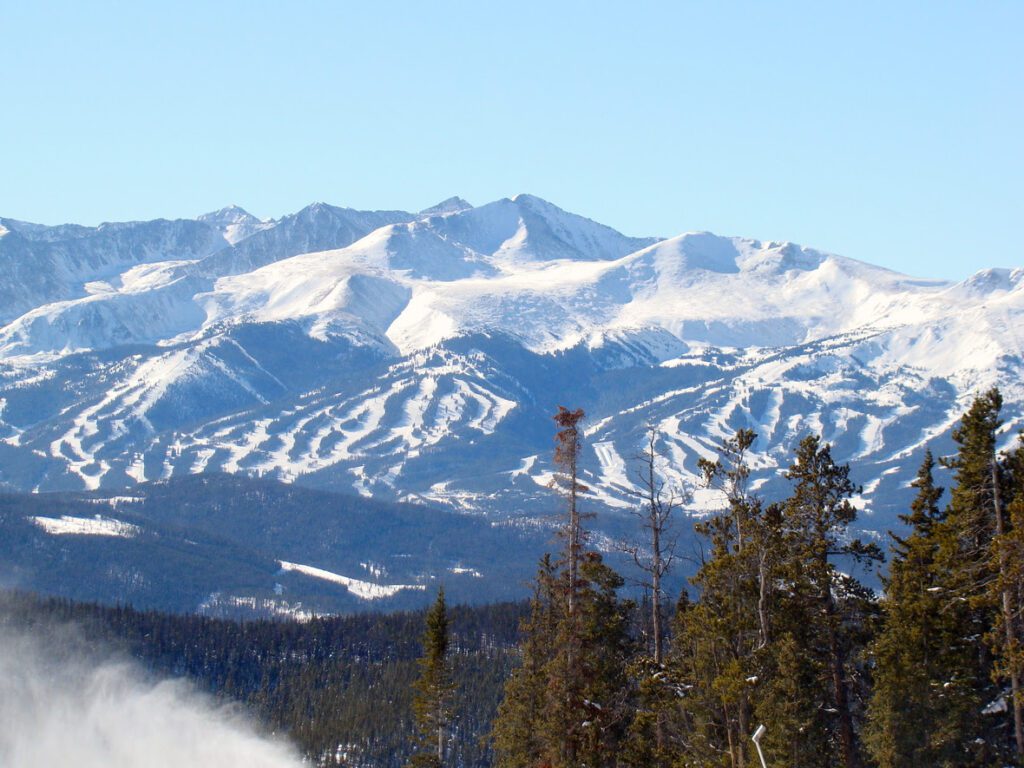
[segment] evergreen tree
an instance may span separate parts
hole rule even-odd
[[[759,718],[776,726],[766,736],[767,751],[785,754],[796,746],[800,753],[796,764],[858,768],[863,762],[857,733],[866,694],[864,649],[873,614],[869,591],[853,578],[840,574],[835,565],[836,557],[850,558],[869,563],[883,559],[879,548],[848,535],[857,513],[849,498],[859,490],[849,478],[849,466],[835,464],[829,446],[813,435],[802,440],[786,476],[795,484],[792,494],[780,508],[782,536],[778,549],[783,553],[778,574],[785,587],[777,599],[775,623],[781,643],[772,648],[774,677],[801,675],[801,711],[795,712],[779,695],[769,699],[784,709],[780,712],[767,703],[758,708]],[[793,744],[793,734],[780,732],[778,721],[801,723],[799,743]],[[792,668],[793,655],[799,659],[800,669]]]
[[[554,655],[546,670],[549,692],[542,731],[547,742],[546,759],[553,768],[596,768],[614,766],[633,711],[629,681],[626,672],[632,651],[629,634],[630,606],[619,601],[617,591],[623,584],[622,578],[604,563],[599,553],[587,550],[581,558],[574,614],[569,614],[566,605],[560,612],[556,641],[560,651]],[[563,577],[563,591],[567,591],[568,581]],[[562,649],[572,648],[571,655]]]
[[[919,765],[955,765],[956,749],[944,738],[937,714],[946,695],[943,683],[947,676],[946,668],[953,661],[947,655],[950,627],[943,609],[944,601],[935,562],[938,546],[936,526],[946,518],[938,503],[944,491],[934,483],[935,460],[927,450],[913,486],[918,490],[909,515],[901,515],[900,520],[911,528],[905,539],[891,532],[893,557],[887,578],[883,580],[885,589],[883,629],[870,649],[875,662],[874,684],[865,739],[872,755],[881,768],[908,768]]]
[[[547,747],[543,725],[549,692],[548,679],[549,666],[556,655],[557,609],[555,590],[556,573],[550,555],[545,555],[541,562],[534,585],[529,614],[520,625],[521,645],[521,662],[511,673],[505,685],[505,694],[499,708],[492,735],[497,764],[501,768],[529,768],[542,764]]]
[[[447,733],[451,723],[453,681],[448,657],[449,639],[448,618],[443,586],[426,617],[426,629],[422,639],[423,654],[419,662],[420,673],[414,687],[413,710],[419,739],[417,751],[409,763],[416,768],[441,768],[445,763]]]
[[[633,712],[627,667],[633,651],[629,633],[630,606],[616,597],[623,580],[595,552],[583,551],[579,564],[574,613],[568,614],[568,569],[561,563],[554,565],[546,556],[539,571],[529,618],[522,623],[522,661],[509,677],[492,733],[497,766],[504,768],[614,766]],[[565,652],[571,643],[572,654]]]
[[[947,625],[943,688],[935,731],[936,737],[947,745],[949,765],[990,764],[1007,758],[1007,718],[995,705],[1003,696],[1002,686],[994,681],[995,661],[991,645],[983,641],[996,625],[999,602],[992,587],[1000,580],[998,559],[994,555],[1003,479],[997,456],[997,431],[1000,425],[1001,395],[995,388],[977,397],[951,434],[959,450],[941,463],[954,472],[949,505],[944,519],[937,527],[938,547],[936,557],[937,592],[942,598],[941,610]]]
[[[722,490],[727,503],[725,510],[694,526],[710,543],[710,555],[691,581],[700,592],[700,601],[689,607],[674,642],[671,669],[676,682],[687,687],[683,703],[687,711],[684,762],[693,765],[728,765],[735,768],[751,765],[752,754],[748,736],[755,729],[753,694],[764,678],[770,629],[773,544],[776,535],[758,500],[746,491],[749,472],[745,456],[757,437],[752,430],[741,430],[723,444],[718,461],[700,461],[706,485]]]
[[[1024,634],[1024,572],[1024,433],[1022,433],[1017,447],[1006,463],[1007,486],[1011,493],[1005,512],[1006,524],[999,532],[995,545],[996,560],[1000,576],[992,588],[999,596],[1001,607],[991,636],[997,654],[995,670],[996,679],[1009,680],[1011,688],[1010,705],[1014,715],[1014,743],[1018,764],[1022,763],[1021,728],[1022,693],[1020,689],[1020,679],[1024,669],[1024,643],[1020,640]]]
[[[626,668],[632,653],[629,629],[630,605],[620,601],[616,593],[623,583],[621,577],[604,563],[599,553],[585,549],[586,533],[581,521],[586,517],[578,507],[579,494],[587,490],[578,480],[577,462],[580,449],[579,423],[584,413],[561,408],[555,418],[558,426],[555,459],[561,470],[555,484],[567,497],[567,523],[563,529],[565,546],[561,559],[554,564],[546,556],[538,575],[530,617],[523,625],[523,664],[511,674],[494,728],[495,763],[502,768],[549,766],[553,768],[598,768],[615,765],[632,712]]]

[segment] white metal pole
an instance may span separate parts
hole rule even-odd
[[[755,745],[761,762],[762,768],[767,768],[766,762],[761,748],[760,741],[767,729],[762,723],[755,731],[751,738]]]

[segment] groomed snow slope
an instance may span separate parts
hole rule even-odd
[[[743,425],[758,430],[757,480],[766,490],[776,483],[794,442],[809,431],[824,433],[840,459],[858,462],[867,512],[897,503],[928,441],[947,446],[950,427],[975,392],[997,383],[1007,399],[1006,443],[1020,422],[1024,269],[987,269],[960,283],[915,279],[879,267],[796,245],[692,232],[667,239],[631,238],[528,194],[475,207],[455,198],[421,213],[361,212],[318,204],[278,221],[260,221],[233,207],[171,229],[190,235],[191,251],[174,239],[162,255],[153,249],[168,227],[109,225],[102,237],[111,252],[98,259],[95,231],[75,227],[48,228],[3,220],[2,246],[15,237],[60,261],[51,244],[87,243],[56,271],[68,278],[0,328],[0,433],[4,479],[20,487],[118,487],[187,471],[248,472],[510,516],[527,513],[546,496],[550,446],[547,417],[557,404],[585,405],[591,442],[585,460],[595,503],[615,510],[633,503],[630,462],[649,423],[664,432],[665,477],[693,483],[698,456],[711,456],[718,442]],[[718,502],[706,494],[696,494],[694,512]]]

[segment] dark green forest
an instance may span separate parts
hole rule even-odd
[[[418,675],[425,611],[315,618],[307,622],[263,620],[245,622],[82,603],[21,593],[4,593],[0,607],[0,626],[30,634],[39,646],[64,643],[65,633],[53,632],[54,626],[73,625],[77,633],[112,653],[132,656],[153,677],[187,677],[199,688],[223,700],[241,703],[267,731],[286,735],[313,764],[361,766],[403,766],[417,743],[413,724],[412,689]],[[454,727],[447,752],[453,766],[488,766],[492,761],[486,737],[514,659],[515,639],[524,604],[504,603],[487,606],[450,608],[447,659],[454,670]]]
[[[542,562],[520,644],[521,663],[512,673],[492,732],[499,768],[602,766],[696,766],[742,768],[761,765],[760,749],[768,766],[833,768],[1021,765],[1024,752],[1020,688],[1024,594],[1024,438],[1000,453],[1002,399],[994,389],[977,398],[951,433],[957,452],[938,461],[927,451],[915,481],[916,497],[885,548],[854,535],[856,485],[847,466],[834,462],[830,446],[812,434],[799,441],[785,475],[791,487],[786,499],[762,499],[750,488],[748,458],[757,435],[743,428],[722,445],[717,461],[701,460],[704,483],[722,493],[723,509],[695,523],[704,544],[688,589],[678,596],[659,643],[651,636],[663,598],[653,577],[649,582],[651,620],[618,595],[623,581],[586,542],[583,487],[576,473],[582,412],[559,412],[556,458],[562,472],[558,485],[566,497],[565,546],[557,558]],[[652,578],[672,552],[661,551],[679,498],[652,479],[638,511],[654,557],[637,561]],[[851,574],[880,566],[890,554],[881,596]],[[658,440],[652,433],[647,466],[654,466]],[[949,480],[948,497],[936,482],[938,467]],[[750,738],[763,725],[759,743]]]
[[[556,418],[554,489],[565,498],[561,548],[540,560],[528,603],[448,608],[442,593],[429,611],[285,621],[238,622],[10,595],[4,620],[19,626],[69,621],[134,655],[155,675],[186,676],[214,695],[244,703],[269,730],[286,735],[316,764],[363,766],[496,766],[500,768],[696,767],[747,768],[765,765],[816,768],[1024,765],[1024,694],[1020,690],[1024,612],[1024,438],[1013,441],[1000,420],[1001,395],[993,389],[976,398],[952,432],[956,452],[939,458],[926,451],[913,487],[917,494],[888,541],[863,541],[855,535],[857,485],[820,438],[810,434],[796,445],[785,473],[791,488],[784,498],[761,498],[749,482],[754,431],[743,429],[722,444],[717,461],[702,460],[703,483],[721,493],[721,509],[695,521],[700,547],[690,563],[674,544],[692,522],[680,512],[687,490],[667,487],[657,477],[659,437],[653,430],[640,464],[647,476],[635,510],[641,545],[631,548],[636,572],[618,573],[588,538],[587,490],[577,471],[584,413],[561,408]],[[682,593],[665,594],[663,576],[682,568],[694,574]],[[869,589],[855,574],[881,571],[884,593]],[[762,724],[766,729],[757,744],[750,738]],[[639,576],[642,590],[623,588]]]

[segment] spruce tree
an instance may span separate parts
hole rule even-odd
[[[942,599],[941,610],[947,622],[945,675],[935,731],[936,737],[947,745],[949,765],[989,764],[1006,759],[1008,750],[1008,714],[996,705],[1003,695],[1002,686],[994,681],[995,661],[991,644],[984,642],[996,624],[1000,605],[991,586],[999,582],[999,560],[994,556],[1002,479],[997,453],[997,431],[1000,426],[1001,394],[994,388],[977,397],[951,434],[959,450],[941,463],[954,472],[946,518],[937,527],[938,547],[936,557],[937,591]]]
[[[762,501],[749,493],[747,482],[750,474],[746,457],[757,436],[751,430],[742,430],[722,444],[717,462],[700,461],[706,485],[722,491],[726,508],[694,526],[710,548],[692,582],[701,595],[699,601],[678,612],[668,666],[669,680],[676,693],[675,711],[669,707],[670,721],[677,730],[669,734],[668,743],[678,745],[684,765],[726,765],[737,768],[758,764],[749,738],[756,726],[756,699],[763,698],[768,679],[769,646],[772,640],[777,561],[781,552],[778,509],[763,508]]]
[[[556,653],[557,618],[558,604],[555,592],[556,574],[550,555],[545,555],[542,559],[534,585],[529,614],[520,625],[520,663],[511,673],[505,684],[505,694],[499,708],[492,732],[492,739],[498,768],[530,768],[541,765],[548,747],[544,735],[544,721],[549,692],[548,669]]]
[[[800,659],[804,680],[801,690],[803,713],[784,713],[761,707],[761,718],[766,721],[789,718],[805,721],[799,747],[803,754],[797,763],[811,765],[840,765],[851,768],[863,765],[858,730],[865,693],[864,661],[865,625],[872,617],[870,592],[855,580],[838,572],[836,558],[842,557],[870,563],[883,559],[878,546],[864,543],[848,534],[857,514],[849,498],[860,490],[849,478],[849,466],[834,463],[829,445],[813,434],[802,440],[786,476],[794,483],[793,493],[780,508],[784,557],[778,573],[786,587],[777,607],[777,627]],[[770,752],[777,747],[793,746],[784,742],[793,736],[770,731],[765,740]],[[789,662],[774,653],[775,675],[783,674]]]
[[[426,616],[426,629],[422,639],[423,652],[419,662],[420,672],[414,687],[413,709],[418,737],[418,747],[410,762],[414,768],[440,768],[445,765],[446,741],[451,721],[453,682],[448,654],[449,642],[448,619],[443,586],[439,591],[435,602]]]
[[[927,450],[913,485],[918,490],[909,514],[900,516],[901,521],[910,527],[910,534],[904,537],[891,533],[893,555],[888,576],[884,580],[883,629],[872,645],[871,652],[875,665],[874,688],[869,708],[865,739],[870,753],[881,768],[908,768],[919,765],[943,765],[955,760],[956,754],[942,737],[936,712],[946,694],[942,686],[950,660],[946,652],[950,629],[943,610],[944,599],[935,563],[938,546],[936,527],[946,517],[938,504],[944,490],[934,483],[935,460]]]
[[[1017,447],[1006,462],[1007,487],[1010,493],[1005,511],[1006,521],[995,542],[995,554],[1000,576],[992,588],[999,596],[1001,606],[991,637],[997,655],[994,673],[996,678],[1010,682],[1010,706],[1014,715],[1014,744],[1018,764],[1022,763],[1021,746],[1021,708],[1023,704],[1020,679],[1024,671],[1024,643],[1020,640],[1024,634],[1024,515],[1024,433],[1022,433]]]
[[[522,626],[522,664],[510,677],[493,731],[496,763],[501,768],[525,768],[529,766],[549,766],[553,768],[598,768],[615,765],[634,709],[626,669],[633,652],[629,629],[631,606],[619,600],[617,593],[624,581],[604,563],[599,553],[586,549],[587,534],[581,522],[588,517],[579,509],[579,496],[587,490],[578,480],[579,427],[584,412],[561,408],[555,418],[558,428],[555,458],[560,470],[554,485],[567,497],[566,523],[563,528],[564,550],[558,562],[546,557],[538,576],[530,617]]]

